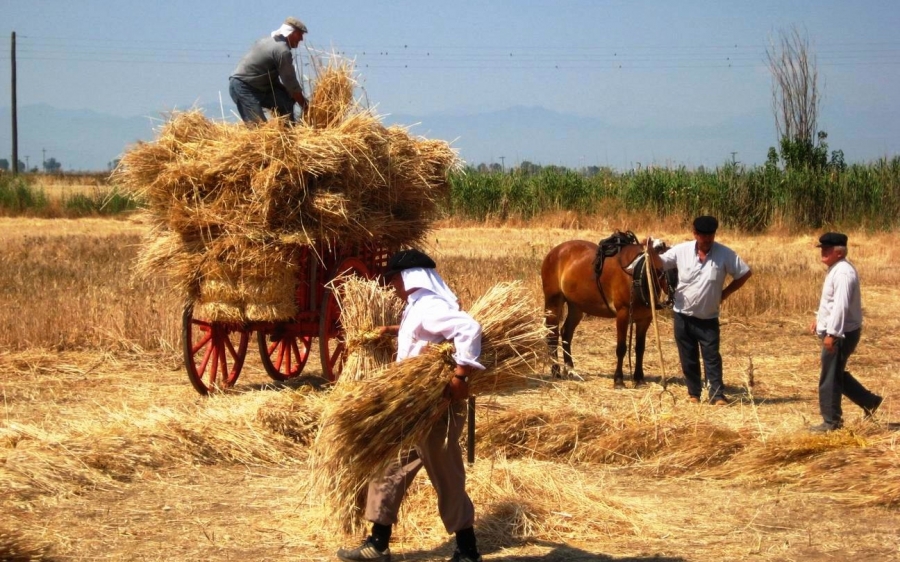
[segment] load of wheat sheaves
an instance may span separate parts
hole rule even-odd
[[[211,321],[232,322],[288,320],[296,314],[295,291],[297,276],[303,266],[300,248],[373,243],[390,249],[421,244],[436,218],[439,201],[449,192],[449,172],[461,163],[448,142],[412,136],[405,127],[383,125],[381,118],[354,97],[356,86],[351,63],[334,56],[319,65],[308,109],[296,124],[284,119],[271,119],[257,126],[208,119],[201,111],[174,112],[160,128],[154,141],[137,143],[124,154],[115,173],[118,184],[145,204],[150,230],[141,247],[136,269],[138,274],[165,274],[185,303],[194,305],[194,315]]]

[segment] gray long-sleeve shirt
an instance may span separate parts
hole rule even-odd
[[[286,39],[279,35],[274,37],[266,37],[257,41],[238,64],[231,77],[236,78],[256,89],[262,91],[267,91],[271,89],[280,81],[290,94],[302,93],[302,88],[295,71],[291,51]]]

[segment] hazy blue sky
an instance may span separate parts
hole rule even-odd
[[[831,147],[844,149],[849,159],[864,160],[900,153],[900,33],[900,1],[770,0],[726,1],[403,1],[251,2],[224,0],[89,1],[0,0],[3,66],[0,70],[0,107],[9,107],[9,48],[11,31],[17,33],[18,105],[45,103],[61,109],[87,109],[119,116],[158,115],[160,111],[228,100],[227,77],[252,42],[278,27],[288,14],[303,19],[310,30],[300,52],[308,65],[310,51],[337,51],[355,58],[365,95],[380,113],[412,115],[481,113],[519,106],[536,106],[560,113],[597,119],[610,126],[659,135],[698,127],[713,128],[763,120],[772,138],[758,141],[738,158],[764,160],[766,144],[776,144],[771,106],[771,78],[765,64],[766,43],[780,30],[795,26],[807,32],[818,61],[823,98],[819,128],[828,131]],[[666,145],[655,144],[651,154],[628,154],[628,160],[659,161],[682,159],[695,163],[720,162],[729,147],[709,156],[710,149],[686,133],[666,154]],[[523,156],[541,162],[540,150]]]

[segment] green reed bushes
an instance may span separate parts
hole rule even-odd
[[[753,232],[763,231],[776,225],[794,229],[817,228],[831,226],[891,229],[900,223],[900,157],[867,164],[856,164],[842,169],[797,169],[783,170],[770,166],[747,168],[730,164],[711,170],[689,170],[685,168],[652,168],[619,174],[609,171],[589,176],[572,170],[550,166],[539,171],[481,172],[470,169],[452,176],[448,215],[479,220],[515,217],[527,219],[544,212],[573,211],[590,215],[603,213],[613,199],[629,212],[648,212],[662,218],[675,218],[686,222],[701,214],[714,214],[730,227]]]
[[[0,173],[0,214],[7,216],[22,214],[28,211],[39,211],[49,206],[49,201],[44,192],[33,187],[28,180],[21,176],[15,176],[5,173]]]
[[[70,217],[115,215],[137,209],[139,204],[129,195],[120,193],[117,191],[109,192],[97,190],[89,194],[76,194],[65,197],[61,200],[61,205],[65,210],[65,214]]]
[[[590,214],[597,211],[596,206],[604,197],[604,193],[615,191],[610,183],[603,183],[602,178],[589,178],[575,171],[562,168],[549,168],[533,173],[516,170],[507,173],[493,172],[479,172],[471,168],[451,176],[451,194],[447,213],[453,216],[481,220],[489,218],[505,219],[510,217],[531,218],[543,212],[564,209]]]
[[[115,215],[135,210],[140,205],[133,198],[120,192],[114,187],[97,185],[86,192],[79,192],[54,196],[48,195],[48,191],[39,185],[35,178],[46,179],[42,176],[26,175],[14,176],[10,174],[0,173],[0,216],[23,216],[47,218],[75,218],[89,216],[106,216]],[[60,186],[61,180],[54,177],[52,184]]]

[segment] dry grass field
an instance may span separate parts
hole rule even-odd
[[[74,195],[93,195],[99,193],[107,193],[110,189],[107,178],[108,174],[97,173],[83,174],[33,174],[32,177],[35,181],[35,187],[43,192],[52,200],[56,200],[70,197]]]
[[[805,427],[817,422],[817,340],[805,331],[815,311],[824,271],[813,246],[818,233],[745,236],[722,230],[718,239],[738,251],[755,271],[754,278],[723,307],[723,352],[730,407],[688,404],[680,377],[669,312],[659,318],[661,358],[651,329],[645,366],[651,385],[613,391],[614,327],[610,320],[588,319],[579,328],[572,348],[581,381],[548,381],[528,393],[478,399],[476,461],[469,469],[469,490],[476,505],[478,541],[486,560],[533,561],[879,561],[900,559],[900,342],[899,234],[850,233],[850,256],[861,273],[866,320],[862,343],[849,368],[865,385],[887,398],[874,421],[863,420],[861,411],[845,401],[846,429],[824,436],[810,435]],[[191,387],[180,360],[180,308],[161,281],[133,280],[130,272],[145,226],[130,220],[65,220],[1,219],[0,230],[0,560],[166,560],[332,560],[335,548],[358,539],[341,537],[311,492],[308,453],[329,390],[294,384],[276,388],[266,376],[253,347],[235,391],[202,399]],[[629,223],[561,216],[543,218],[540,225],[444,225],[430,236],[428,250],[465,305],[500,280],[521,279],[540,303],[539,263],[553,245],[572,238],[599,239],[618,227],[676,242],[689,238],[684,226],[634,219]],[[392,546],[395,561],[446,560],[454,546],[437,517],[433,491],[423,473],[413,486]],[[319,368],[314,356],[306,369],[314,376]]]

